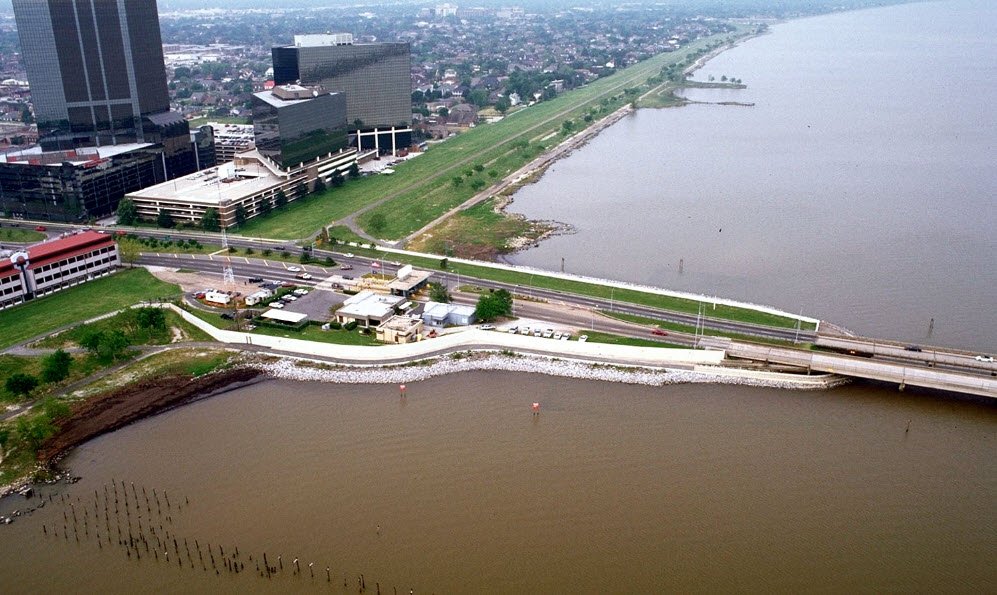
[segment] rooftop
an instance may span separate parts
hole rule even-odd
[[[130,193],[129,196],[146,199],[179,200],[194,204],[217,206],[241,199],[280,184],[285,181],[258,159],[251,158],[253,151],[239,154],[239,163],[227,163]]]
[[[80,233],[38,244],[27,249],[29,266],[35,268],[45,264],[67,258],[75,254],[87,252],[104,244],[113,243],[113,237],[106,233],[94,231],[85,231]],[[14,268],[10,259],[0,259],[0,273]]]
[[[154,146],[149,143],[129,143],[115,145],[95,147],[87,147],[66,151],[44,151],[38,146],[18,151],[12,151],[0,155],[0,162],[13,163],[22,163],[34,165],[60,166],[66,162],[79,165],[96,162],[136,150]]]
[[[293,325],[301,322],[307,318],[307,314],[286,311],[282,310],[270,309],[263,313],[260,317]]]
[[[297,104],[303,101],[310,100],[323,95],[334,95],[322,89],[315,87],[306,87],[292,84],[276,86],[271,89],[255,93],[254,96],[270,105],[279,108]]]
[[[394,308],[405,301],[404,297],[380,294],[365,289],[344,302],[344,306],[338,310],[336,314],[354,318],[381,318],[393,312]]]

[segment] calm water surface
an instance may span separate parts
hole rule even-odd
[[[513,209],[533,218],[561,220],[577,228],[577,234],[554,238],[511,259],[515,262],[557,270],[565,256],[566,270],[769,304],[836,322],[862,334],[959,346],[984,351],[997,350],[997,200],[997,106],[997,4],[975,0],[955,0],[866,10],[789,22],[710,61],[696,77],[738,76],[749,86],[745,91],[690,90],[685,94],[693,100],[754,102],[754,107],[696,105],[664,110],[642,110],[608,130],[567,159],[556,163],[539,182],[516,193]],[[935,318],[934,336],[926,337],[929,319]]]
[[[236,576],[125,557],[123,548],[42,536],[42,524],[63,524],[58,502],[0,531],[0,575],[19,592],[81,589],[98,592],[328,590],[323,568],[332,566],[340,593],[345,572],[351,585],[362,572],[369,589],[446,593],[733,591],[991,591],[997,586],[994,453],[997,409],[977,404],[854,388],[815,393],[705,386],[638,387],[503,373],[473,373],[417,383],[402,403],[395,387],[265,382],[150,419],[94,441],[76,451],[67,462],[84,479],[64,491],[84,509],[112,478],[191,501],[166,527],[180,542],[221,544],[230,554],[237,545],[243,558],[282,555],[287,572],[269,581],[250,572]],[[304,577],[289,576],[291,559],[301,558]],[[529,400],[545,403],[539,419],[531,417]],[[314,583],[306,570],[309,561],[318,569]]]

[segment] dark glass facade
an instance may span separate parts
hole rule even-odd
[[[68,150],[79,147],[142,142],[163,142],[173,133],[151,124],[148,117],[170,111],[156,0],[13,0],[16,22],[42,144],[46,150]]]
[[[121,198],[126,194],[167,180],[163,167],[163,149],[157,145],[147,145],[105,158],[86,161],[71,152],[64,153],[64,161],[58,162],[59,154],[49,153],[36,156],[44,162],[31,158],[18,162],[0,162],[0,211],[4,216],[70,222],[109,215],[115,211]]]
[[[279,85],[299,82],[303,85],[320,85],[330,91],[344,94],[346,98],[347,121],[352,128],[357,120],[362,122],[362,128],[401,126],[406,127],[411,124],[410,44],[406,43],[377,43],[373,44],[357,44],[273,47],[272,52],[275,84]]]
[[[259,153],[284,169],[296,167],[300,164],[342,149],[348,146],[346,110],[346,101],[342,94],[321,94],[315,97],[288,101],[277,98],[269,90],[253,96],[253,118],[256,148]]]

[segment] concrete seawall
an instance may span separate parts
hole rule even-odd
[[[367,382],[380,383],[409,382],[423,378],[470,370],[501,370],[536,373],[596,380],[657,385],[684,382],[739,384],[796,389],[825,389],[841,384],[845,379],[831,374],[810,376],[725,368],[721,366],[725,356],[724,351],[644,347],[570,341],[559,341],[473,329],[411,344],[375,346],[351,346],[253,334],[219,329],[172,304],[162,304],[218,341],[234,347],[247,346],[269,348],[286,362],[256,364],[274,377],[335,382]],[[491,355],[468,357],[451,355],[465,352],[485,352]],[[344,369],[315,368],[315,364],[338,365]],[[289,360],[311,360],[312,364],[294,365]],[[421,366],[402,365],[436,359]]]

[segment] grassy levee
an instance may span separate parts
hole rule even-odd
[[[697,334],[697,329],[693,326],[679,324],[630,314],[600,310],[601,314],[620,320],[633,323],[654,326],[663,329],[686,334]],[[711,336],[724,337],[740,341],[746,341],[784,347],[794,347],[793,341],[766,338],[756,336],[710,329],[705,333]],[[812,346],[808,343],[800,343],[795,346],[808,349]]]
[[[517,112],[495,124],[479,126],[432,148],[418,158],[396,165],[394,175],[380,175],[349,182],[341,188],[331,188],[321,195],[293,203],[281,212],[248,221],[239,234],[284,239],[299,238],[387,196],[393,198],[373,211],[389,214],[388,223],[382,230],[367,230],[380,237],[395,239],[413,231],[475,194],[468,183],[448,191],[447,185],[453,176],[474,165],[497,159],[517,143],[537,139],[559,130],[565,120],[575,120],[594,107],[601,107],[600,102],[622,92],[625,88],[639,86],[665,66],[683,60],[718,40],[720,35],[699,40],[678,51],[656,56],[550,100]],[[419,200],[434,190],[444,190],[445,197],[425,207],[422,219],[408,222],[394,215],[400,206],[414,200]],[[529,162],[523,154],[520,159],[510,162],[500,173]],[[611,105],[618,106],[628,100],[622,97]],[[368,215],[362,221],[369,225],[371,219]]]
[[[75,323],[130,306],[144,300],[169,299],[178,297],[182,294],[178,286],[158,280],[144,269],[127,269],[108,276],[37,299],[30,302],[0,311],[0,348],[5,348],[38,335]]]
[[[709,300],[697,300],[650,293],[635,289],[619,288],[582,281],[549,276],[539,273],[533,273],[462,263],[457,263],[450,261],[446,270],[452,273],[510,284],[524,286],[520,293],[526,293],[529,287],[545,289],[582,296],[594,297],[617,302],[634,304],[695,315],[699,312],[700,304],[707,304],[706,318],[743,322],[778,328],[796,329],[797,319],[745,308],[716,304]],[[434,258],[359,248],[350,248],[356,254],[406,263],[428,270],[438,270],[442,257]],[[815,330],[816,324],[803,321],[801,330]]]

